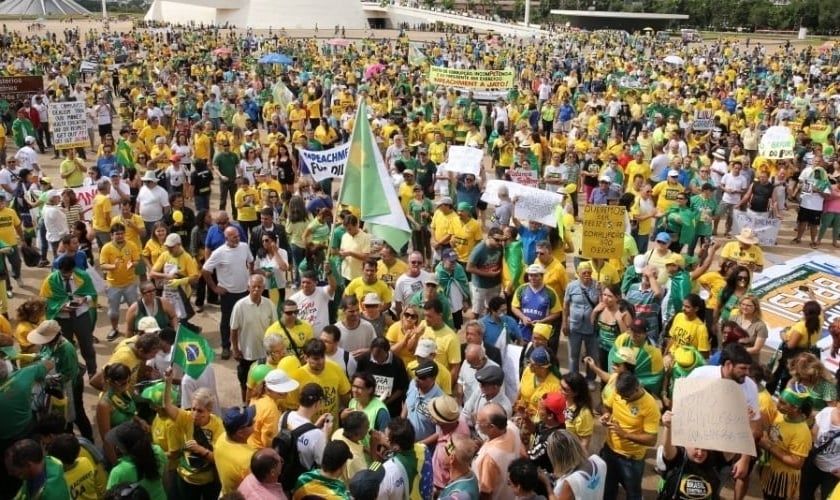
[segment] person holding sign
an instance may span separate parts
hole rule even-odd
[[[662,416],[662,422],[664,430],[664,443],[661,448],[661,454],[657,453],[657,463],[660,468],[663,464],[662,480],[660,484],[657,499],[694,499],[698,498],[719,499],[722,485],[722,479],[718,471],[726,465],[727,459],[722,452],[693,447],[687,447],[675,446],[671,440],[671,428],[673,413],[667,410]],[[658,463],[661,457],[662,463]]]

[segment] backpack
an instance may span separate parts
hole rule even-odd
[[[288,429],[288,417],[291,412],[287,411],[282,415],[279,427],[279,432],[272,442],[272,448],[283,458],[284,462],[280,483],[285,491],[290,492],[292,491],[300,475],[308,471],[301,462],[300,455],[297,444],[300,437],[311,430],[317,428],[313,423],[308,422],[292,430]]]

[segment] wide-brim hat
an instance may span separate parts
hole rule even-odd
[[[156,173],[151,170],[147,170],[141,179],[141,182],[153,182],[157,183],[158,179]]]
[[[430,416],[435,422],[444,424],[458,422],[460,415],[460,410],[457,401],[452,397],[447,395],[444,395],[433,398],[429,402],[428,408]]]
[[[26,339],[31,343],[37,345],[43,345],[52,342],[61,332],[61,327],[57,321],[53,320],[45,320],[39,324],[37,328],[29,332]]]
[[[740,232],[735,238],[739,241],[747,245],[755,245],[759,243],[759,241],[753,229],[751,228],[743,228]]]

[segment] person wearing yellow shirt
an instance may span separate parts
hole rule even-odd
[[[656,202],[657,214],[664,214],[669,208],[677,206],[677,195],[684,192],[685,188],[679,183],[679,172],[676,170],[670,170],[666,180],[658,182],[653,188],[652,194]]]
[[[762,272],[764,265],[763,251],[758,244],[758,239],[751,228],[743,228],[739,234],[735,237],[736,241],[729,242],[724,245],[720,255],[721,259],[735,262],[740,265],[747,267],[753,272]]]
[[[383,311],[389,307],[393,299],[393,290],[383,281],[377,277],[378,263],[371,259],[364,262],[362,276],[355,278],[349,282],[343,294],[347,297],[354,296],[360,304],[364,302],[368,294],[375,294],[381,302],[381,308]]]
[[[645,456],[648,449],[656,445],[660,422],[661,413],[656,399],[645,390],[632,372],[621,372],[616,379],[616,390],[604,401],[605,411],[600,420],[606,426],[606,439],[601,455],[610,470],[620,470],[625,472],[611,475],[605,485],[604,498],[617,498],[619,482],[623,485],[628,498],[642,498],[642,481]]]
[[[514,407],[514,414],[537,424],[540,420],[538,409],[540,402],[546,394],[560,392],[560,381],[552,371],[551,357],[548,350],[544,347],[535,347],[531,352],[528,358],[528,364],[522,374],[520,381],[520,387]]]
[[[339,135],[335,128],[331,126],[326,118],[319,118],[319,123],[314,132],[314,138],[325,148],[329,148],[338,141]]]
[[[133,212],[133,204],[131,200],[124,200],[120,202],[120,214],[111,218],[111,225],[119,223],[125,226],[126,236],[126,240],[135,244],[138,248],[142,248],[142,240],[145,236],[146,232],[144,221],[140,215]]]
[[[663,360],[666,370],[670,370],[673,365],[673,354],[679,346],[691,346],[697,349],[704,357],[708,358],[710,351],[710,346],[708,333],[705,323],[698,316],[700,309],[704,304],[702,299],[696,294],[691,293],[684,299],[681,312],[676,314],[672,321],[670,330],[666,332],[667,338],[665,349],[667,353]]]
[[[440,299],[432,298],[423,304],[425,320],[419,325],[425,327],[424,333],[421,335],[421,339],[430,339],[436,343],[436,360],[447,367],[450,373],[450,380],[457,380],[462,359],[460,348],[460,340],[453,330],[443,321],[444,306]]]
[[[132,154],[132,158],[136,159],[139,155],[147,153],[148,149],[143,141],[138,138],[138,129],[132,128],[129,132],[129,136],[126,142],[131,149]]]
[[[315,338],[306,342],[303,350],[306,363],[290,375],[303,387],[310,383],[316,384],[322,388],[325,396],[317,413],[311,417],[315,421],[322,415],[327,413],[332,415],[333,422],[339,422],[339,408],[347,405],[351,399],[350,388],[350,383],[346,375],[340,366],[334,362],[326,359],[326,346],[322,340]],[[300,394],[296,390],[293,397],[299,400]]]
[[[118,327],[119,315],[119,308],[122,300],[129,306],[138,301],[136,267],[141,257],[139,248],[134,244],[126,240],[126,230],[124,225],[118,223],[111,226],[111,240],[103,246],[100,252],[100,268],[106,272],[106,280],[109,286],[106,291],[108,299],[108,314],[112,329],[108,336],[111,340],[119,335]]]
[[[94,197],[92,209],[92,226],[96,234],[97,241],[100,247],[110,240],[110,236],[112,207],[109,194],[111,188],[109,179],[102,178],[97,183],[97,195]]]
[[[429,159],[437,165],[439,165],[445,161],[446,156],[447,146],[443,139],[443,134],[440,132],[434,132],[434,140],[429,144],[428,149]]]
[[[215,442],[213,452],[215,469],[221,485],[220,495],[224,496],[236,491],[239,485],[250,472],[250,461],[257,449],[248,444],[248,439],[253,432],[253,425],[256,415],[256,408],[252,406],[236,407],[227,408],[222,420],[224,432]]]
[[[259,191],[250,185],[250,180],[246,177],[238,177],[236,180],[238,187],[234,197],[234,205],[237,210],[237,220],[246,232],[246,234],[250,234],[251,229],[259,224],[258,209],[261,205],[260,195]]]
[[[432,233],[432,239],[431,244],[433,249],[438,253],[451,246],[451,241],[455,226],[459,223],[458,216],[453,209],[453,203],[451,197],[443,196],[437,202],[437,210],[434,212],[430,226]]]
[[[148,124],[140,130],[138,137],[144,141],[147,149],[151,150],[156,143],[156,138],[159,137],[168,138],[168,131],[161,125],[158,117],[154,116],[148,119]]]
[[[293,131],[305,131],[305,123],[307,116],[307,111],[304,107],[303,103],[298,100],[293,108],[288,112],[290,125]]]
[[[398,197],[404,214],[408,214],[409,210],[409,204],[414,197],[413,193],[415,184],[415,173],[413,170],[406,168],[402,173],[404,181],[400,185],[398,189]]]
[[[289,300],[282,302],[282,313],[279,319],[267,328],[265,334],[266,338],[273,335],[279,336],[283,340],[287,352],[293,353],[295,358],[302,359],[303,349],[306,343],[313,338],[313,330],[311,324],[305,321],[298,319],[298,306],[296,302]]]
[[[211,158],[211,142],[210,135],[208,135],[200,125],[196,125],[193,130],[193,159],[204,159],[209,165]]]
[[[153,171],[166,169],[170,164],[172,153],[171,148],[167,145],[164,137],[159,136],[155,139],[154,146],[150,148],[149,157],[147,164],[147,170]]]
[[[457,208],[457,212],[458,218],[454,226],[451,242],[452,247],[455,251],[461,265],[465,266],[473,249],[483,239],[483,231],[480,222],[472,217],[473,206],[466,202],[459,202]]]
[[[628,184],[632,183],[636,175],[641,175],[644,180],[646,181],[651,179],[651,168],[649,162],[645,161],[643,151],[638,151],[634,156],[633,160],[628,163],[625,169],[625,183]]]
[[[416,371],[420,364],[429,361],[433,361],[437,367],[437,373],[435,376],[435,382],[442,391],[448,395],[452,395],[452,384],[451,373],[445,365],[436,360],[437,354],[435,341],[429,338],[425,338],[418,341],[412,360],[406,362],[405,367],[409,379],[414,379],[416,376]]]

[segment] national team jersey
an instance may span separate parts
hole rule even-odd
[[[514,294],[511,306],[520,309],[525,316],[534,321],[539,321],[550,315],[561,311],[561,305],[556,293],[551,288],[544,286],[539,290],[535,290],[528,284],[523,284],[518,287]],[[532,337],[533,326],[520,323],[519,328],[520,335],[526,342],[530,342]]]

